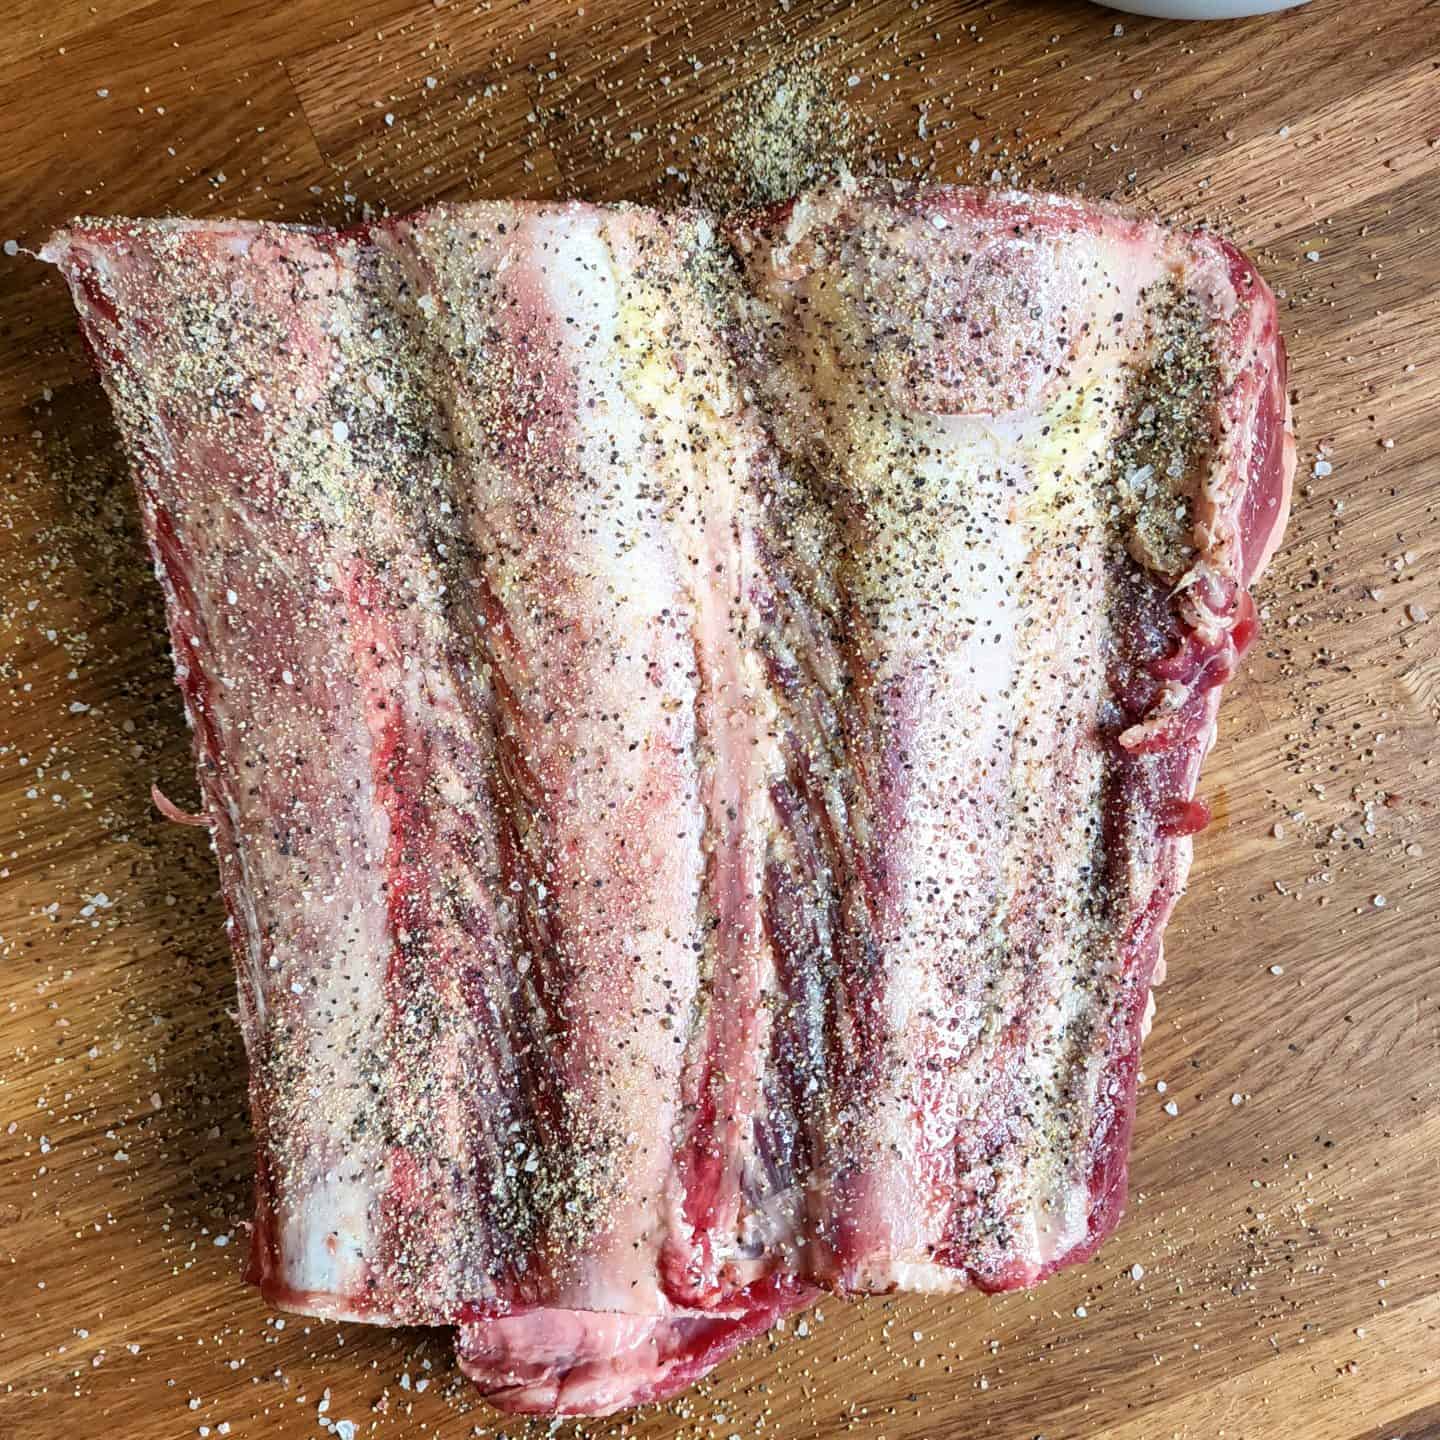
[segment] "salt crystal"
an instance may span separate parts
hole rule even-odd
[[[1166,1114],[1172,1117],[1178,1116],[1179,1112],[1178,1103],[1172,1100],[1167,1102],[1163,1108]]]
[[[1141,1264],[1137,1263],[1132,1265],[1130,1272],[1132,1280],[1138,1283],[1144,1276],[1145,1272],[1144,1268]]]

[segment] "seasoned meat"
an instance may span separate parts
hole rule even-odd
[[[1006,192],[841,185],[740,217],[575,204],[451,205],[341,233],[267,224],[82,220],[52,239],[126,442],[162,587],[236,954],[259,1164],[250,1277],[277,1306],[371,1323],[455,1325],[460,1365],[502,1409],[597,1414],[672,1394],[820,1291],[1014,1289],[1091,1254],[1120,1218],[1139,1049],[1166,921],[1184,885],[1220,693],[1256,628],[1248,589],[1281,538],[1294,462],[1275,302],[1247,260],[1211,234],[1171,232],[1092,204]]]

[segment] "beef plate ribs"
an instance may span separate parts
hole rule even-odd
[[[343,232],[236,222],[83,220],[51,239],[128,448],[161,585],[236,957],[259,1167],[249,1275],[273,1305],[321,1317],[455,1327],[459,1365],[502,1410],[598,1414],[671,1395],[820,1292],[1013,1290],[1092,1254],[1121,1215],[1140,1048],[1169,917],[1207,813],[1194,794],[1222,690],[1256,629],[1248,589],[1281,538],[1295,460],[1274,299],[1249,262],[1213,234],[1175,232],[1098,205],[1022,193],[842,184],[739,217],[571,203],[449,205]]]

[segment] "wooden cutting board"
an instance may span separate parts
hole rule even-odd
[[[666,1410],[558,1430],[612,1437],[962,1437],[1145,1440],[1174,1436],[1357,1440],[1440,1436],[1440,736],[1440,4],[1336,0],[1256,21],[1186,27],[1054,0],[1003,3],[521,0],[18,1],[0,18],[0,236],[31,246],[74,211],[328,219],[470,195],[658,197],[717,191],[841,144],[859,170],[1075,189],[1221,225],[1256,256],[1280,293],[1293,366],[1302,473],[1289,538],[1261,592],[1265,633],[1230,695],[1204,787],[1217,812],[1169,938],[1170,971],[1145,1059],[1129,1217],[1094,1262],[1020,1296],[827,1302]],[[104,404],[86,368],[59,278],[21,255],[0,260],[0,1305],[0,1437],[304,1437],[344,1418],[364,1437],[506,1434],[455,1375],[443,1336],[276,1318],[241,1284],[250,1166],[241,1051],[214,872],[204,833],[163,824],[148,802],[152,779],[182,803],[194,790],[157,602]]]

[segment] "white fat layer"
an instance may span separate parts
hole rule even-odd
[[[694,751],[697,693],[689,639],[677,618],[691,607],[677,572],[677,551],[655,518],[656,449],[671,439],[659,434],[675,384],[651,369],[637,382],[634,351],[645,339],[636,333],[652,320],[636,300],[633,282],[623,294],[609,239],[592,211],[585,216],[533,222],[532,248],[550,257],[543,278],[547,310],[567,318],[560,364],[571,369],[577,384],[577,462],[590,496],[604,498],[584,512],[584,564],[577,612],[604,628],[600,654],[615,657],[613,667],[593,675],[589,709],[626,716],[627,728],[653,738],[633,751],[617,747],[589,774],[578,768],[559,804],[582,821],[593,816],[600,831],[576,838],[581,874],[615,865],[617,842],[625,843],[620,897],[634,933],[631,946],[605,936],[572,981],[576,1006],[598,1022],[570,1059],[583,1072],[586,1046],[604,1054],[604,1093],[591,1096],[597,1123],[620,1126],[630,1139],[616,1151],[622,1171],[610,1179],[614,1199],[602,1239],[583,1253],[576,1290],[587,1306],[631,1311],[662,1308],[656,1257],[665,1235],[663,1200],[674,1166],[671,1146],[681,1049],[671,1030],[648,1025],[617,1039],[603,1019],[616,1010],[615,978],[624,975],[630,996],[619,1008],[625,1015],[688,1015],[698,980],[689,934],[674,931],[675,916],[695,916],[702,882],[704,815],[688,760]],[[604,809],[618,796],[619,812]]]

